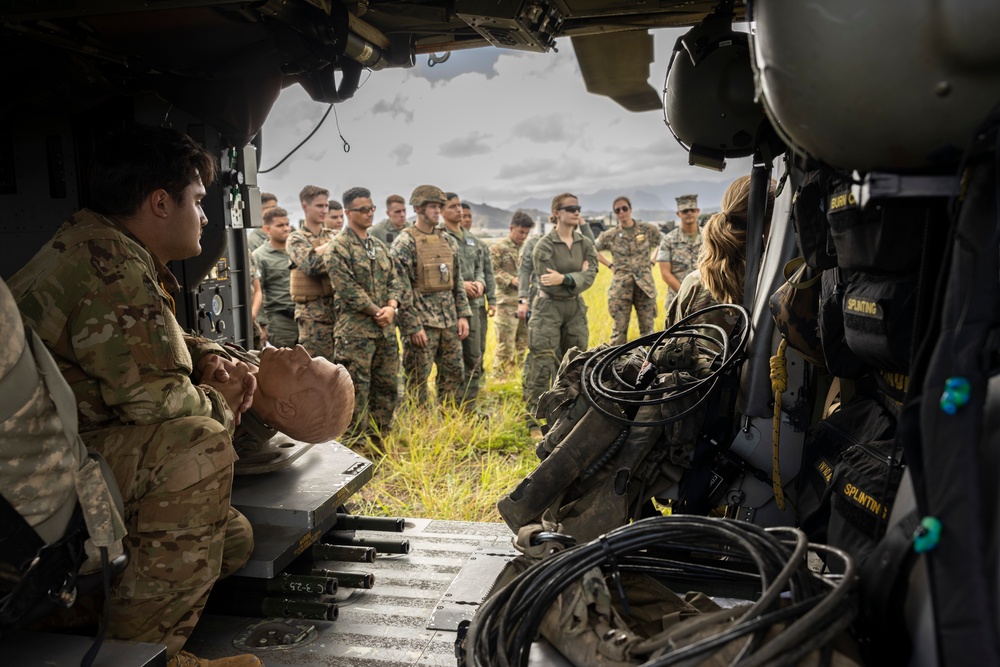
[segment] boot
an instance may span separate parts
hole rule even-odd
[[[167,662],[167,667],[264,667],[263,661],[255,655],[250,654],[246,654],[215,659],[203,659],[185,651],[179,651],[176,655]]]

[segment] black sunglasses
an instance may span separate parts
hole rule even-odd
[[[557,208],[557,210],[565,211],[569,213],[579,213],[581,210],[581,206],[562,206]]]
[[[365,206],[354,208],[349,208],[348,211],[353,212],[359,212],[363,214],[367,214],[376,210],[376,206]]]
[[[614,208],[614,212],[617,214],[618,213],[627,212],[630,210],[628,206],[624,206],[620,207]]]

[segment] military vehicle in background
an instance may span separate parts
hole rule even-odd
[[[905,224],[886,230],[887,257],[904,244],[916,255],[908,332],[883,353],[904,362],[884,365],[899,382],[900,440],[910,467],[890,523],[913,513],[944,526],[940,540],[914,554],[912,536],[895,529],[905,548],[887,552],[882,580],[896,583],[883,619],[898,619],[900,642],[913,641],[912,665],[1000,664],[1000,639],[995,461],[977,448],[995,432],[997,284],[996,126],[988,113],[1000,100],[1000,8],[991,2],[815,0],[801,2],[709,0],[454,0],[444,3],[415,0],[151,0],[65,0],[58,3],[0,0],[3,99],[0,104],[1,277],[10,278],[68,215],[88,204],[85,171],[100,136],[130,123],[167,124],[190,134],[219,156],[223,175],[203,203],[208,219],[201,256],[170,267],[183,285],[177,316],[182,327],[209,338],[249,346],[252,334],[245,228],[259,226],[259,131],[281,89],[300,84],[318,104],[349,104],[365,70],[413,66],[416,57],[472,48],[508,48],[544,52],[569,37],[589,91],[612,98],[627,112],[664,108],[668,125],[695,165],[722,170],[730,157],[754,157],[751,231],[764,231],[762,193],[773,176],[782,181],[767,241],[749,233],[745,299],[752,333],[744,353],[730,441],[716,442],[711,493],[735,518],[765,526],[796,524],[796,512],[775,503],[774,477],[791,484],[801,473],[805,433],[818,418],[831,374],[791,348],[778,443],[771,435],[774,412],[768,362],[781,337],[768,313],[767,300],[785,281],[781,269],[790,258],[812,249],[792,199],[816,174],[841,173],[843,201],[866,215],[856,227],[881,229],[877,211],[913,201],[923,213],[919,238]],[[193,652],[209,657],[253,650],[269,665],[452,664],[455,628],[472,616],[512,552],[506,526],[349,517],[341,507],[372,475],[372,463],[335,443],[311,448],[283,470],[239,480],[232,501],[254,522],[258,549],[236,585],[227,585],[189,643]],[[0,663],[75,665],[90,643],[87,638],[25,634],[0,637]],[[654,50],[649,29],[691,26],[672,53],[664,94],[647,83]],[[163,665],[162,650],[108,641],[96,664]],[[873,327],[885,326],[900,302],[872,297]],[[565,659],[540,645],[533,664],[567,665]],[[286,595],[313,586],[317,600]],[[811,212],[824,214],[831,200],[818,197]],[[731,24],[749,19],[752,29],[734,34]],[[254,608],[263,618],[231,614]],[[969,217],[989,222],[984,233]]]

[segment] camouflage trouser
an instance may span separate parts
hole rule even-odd
[[[336,338],[335,361],[345,367],[353,380],[355,401],[352,431],[358,435],[369,430],[371,418],[381,433],[389,432],[398,397],[397,389],[399,366],[399,352],[394,329],[390,337],[368,338],[344,336]]]
[[[298,342],[304,346],[312,356],[321,356],[328,359],[334,359],[334,323],[321,322],[309,319],[300,318],[296,320],[298,327]]]
[[[506,375],[513,372],[518,367],[527,348],[528,327],[525,321],[516,317],[517,308],[516,304],[498,306],[495,318],[495,328],[497,343],[495,355],[496,373]]]
[[[613,328],[610,343],[614,345],[620,345],[626,343],[628,339],[628,329],[633,305],[636,313],[641,337],[654,331],[657,308],[655,297],[651,297],[633,283],[619,287],[613,286],[608,293],[608,309],[613,322]]]
[[[418,404],[424,404],[428,401],[427,384],[433,364],[437,365],[436,385],[438,402],[442,403],[459,402],[464,374],[461,342],[458,337],[457,328],[439,328],[423,327],[427,337],[427,346],[422,348],[413,345],[408,336],[404,336],[403,363],[406,379],[407,394],[413,395]]]
[[[589,332],[587,318],[587,309],[582,297],[558,301],[538,295],[534,302],[528,328],[529,350],[525,368],[524,393],[529,420],[529,426],[534,423],[533,417],[540,395],[551,388],[562,355],[573,346],[586,350],[589,344]]]
[[[480,321],[478,309],[473,309],[473,315],[469,319],[469,334],[462,342],[463,377],[461,393],[463,401],[472,401],[477,398],[480,386],[480,377],[482,373],[482,342],[484,338],[484,330]]]
[[[294,319],[283,314],[279,313],[267,313],[262,315],[260,319],[266,321],[267,338],[267,342],[276,347],[294,347],[298,340],[299,334],[299,330]]]
[[[480,376],[484,370],[485,372],[485,355],[489,321],[488,310],[486,306],[484,306],[479,309],[479,320],[481,324],[480,347],[480,355],[483,361],[480,366]]]
[[[246,519],[230,506],[235,453],[228,434],[220,423],[208,417],[184,417],[153,425],[118,426],[82,434],[85,443],[102,454],[111,467],[124,499],[127,534],[124,543],[130,558],[124,573],[113,585],[108,634],[113,638],[165,644],[170,657],[181,649],[199,619],[212,586],[218,578],[238,570],[248,559],[253,547],[252,531]]]

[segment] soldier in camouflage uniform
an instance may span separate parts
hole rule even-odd
[[[261,229],[255,228],[248,231],[247,244],[248,252],[251,254],[259,247],[268,241],[268,235]],[[262,192],[260,196],[261,198],[261,208],[262,218],[270,210],[277,206],[277,200],[276,195],[270,193]]]
[[[480,356],[481,362],[476,371],[478,383],[485,370],[485,354],[489,319],[496,314],[496,284],[494,272],[489,253],[489,246],[480,238],[473,236],[476,243],[477,249],[482,257],[482,263],[484,268],[485,288],[483,300],[478,309],[478,318],[481,330],[480,341]],[[470,203],[462,201],[462,228],[468,232],[472,229],[473,220]]]
[[[201,229],[207,223],[200,202],[217,169],[214,157],[187,136],[165,128],[137,127],[108,138],[98,149],[91,170],[90,195],[93,209],[76,212],[9,283],[25,320],[52,350],[77,400],[81,437],[106,458],[124,498],[129,562],[122,576],[113,583],[108,633],[114,638],[166,644],[171,666],[223,664],[233,667],[262,665],[255,656],[242,656],[217,663],[202,661],[180,650],[199,618],[214,582],[244,565],[253,547],[249,523],[229,505],[235,455],[230,438],[241,413],[251,405],[255,382],[246,364],[228,361],[213,353],[217,346],[188,345],[175,318],[171,293],[179,285],[164,263],[198,255]],[[193,372],[200,376],[200,385],[188,379]]]
[[[657,258],[661,274],[668,287],[666,301],[667,308],[676,295],[685,276],[696,268],[702,241],[702,236],[698,226],[698,215],[700,211],[697,202],[697,195],[682,195],[676,199],[680,224],[662,238]]]
[[[497,286],[497,308],[495,324],[497,341],[496,354],[496,373],[501,376],[507,376],[516,370],[522,360],[527,348],[527,324],[523,317],[518,318],[519,264],[519,252],[534,225],[534,221],[525,212],[519,211],[512,217],[509,236],[491,245],[489,251]]]
[[[553,198],[551,219],[555,228],[539,240],[533,252],[533,267],[539,278],[539,292],[532,305],[532,315],[529,325],[529,350],[526,365],[525,399],[529,416],[529,429],[538,428],[534,418],[539,397],[552,386],[560,360],[556,352],[564,352],[574,346],[586,351],[589,344],[589,332],[585,304],[581,294],[592,285],[597,273],[598,258],[594,244],[577,229],[582,222],[578,200],[573,194],[565,193]],[[533,438],[541,434],[532,433]]]
[[[469,335],[462,341],[463,369],[462,400],[472,402],[478,397],[482,363],[482,341],[485,334],[479,315],[479,310],[484,307],[486,283],[485,276],[484,259],[478,247],[477,240],[470,232],[465,231],[461,223],[462,214],[461,201],[456,193],[446,192],[444,196],[446,201],[441,213],[442,223],[439,227],[456,242],[457,246],[461,276],[471,312],[469,320]]]
[[[626,343],[632,308],[635,308],[640,334],[644,336],[653,332],[656,313],[656,287],[651,271],[653,255],[658,249],[661,234],[657,227],[648,223],[636,222],[632,219],[632,206],[628,197],[620,196],[613,203],[613,209],[618,218],[618,225],[601,233],[595,244],[600,262],[612,270],[613,275],[608,294],[608,307],[613,323],[611,345],[620,345]],[[613,261],[609,261],[600,253],[606,249],[612,253]]]
[[[335,318],[333,292],[322,256],[324,251],[336,232],[324,226],[329,204],[329,191],[307,184],[300,193],[300,199],[305,216],[303,227],[291,233],[285,245],[292,269],[290,291],[295,305],[295,317],[299,332],[299,342],[313,355],[332,359],[334,352],[334,330]]]
[[[420,405],[427,402],[427,383],[433,364],[437,365],[436,383],[438,400],[443,403],[460,401],[464,371],[461,343],[469,334],[468,322],[472,314],[461,277],[458,246],[452,237],[436,227],[444,197],[440,189],[429,185],[417,186],[409,200],[417,216],[416,222],[397,237],[390,251],[394,261],[402,292],[402,301],[399,314],[400,329],[403,337],[403,362],[408,389]],[[417,244],[434,242],[434,236],[448,244],[452,257],[451,263],[441,262],[439,268],[441,281],[450,281],[452,287],[439,291],[421,291]]]
[[[365,433],[373,423],[377,435],[385,435],[390,429],[398,398],[397,383],[399,368],[399,349],[393,324],[401,299],[400,286],[389,250],[382,242],[369,234],[374,215],[374,207],[369,189],[358,187],[347,190],[342,196],[347,215],[347,225],[330,244],[324,258],[331,281],[336,286],[335,299],[338,315],[335,332],[335,359],[348,369],[354,382],[355,398],[353,429],[356,436]]]
[[[261,285],[262,295],[261,307],[257,316],[266,341],[277,347],[293,347],[298,341],[298,329],[294,318],[295,312],[295,305],[290,296],[290,271],[286,245],[290,230],[287,212],[283,208],[273,207],[264,215],[265,231],[269,237],[269,242],[261,246],[251,255],[256,267],[256,274]]]
[[[402,196],[394,194],[386,198],[387,218],[372,226],[368,233],[382,241],[387,247],[391,247],[396,237],[408,224],[406,218],[406,202]]]

